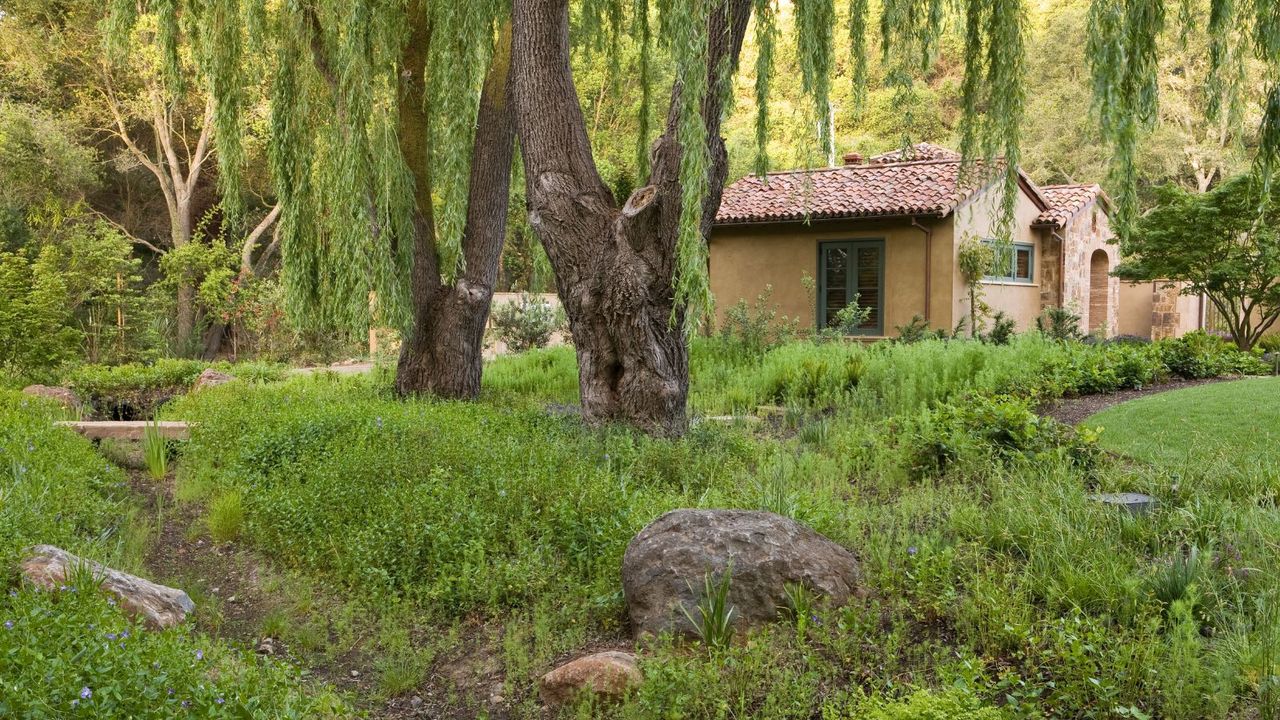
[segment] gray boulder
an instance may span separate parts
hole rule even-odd
[[[25,395],[53,400],[57,402],[68,410],[79,411],[83,409],[83,403],[75,392],[67,388],[41,385],[37,384],[25,387],[21,392]]]
[[[740,629],[772,621],[787,604],[786,585],[801,584],[830,604],[844,605],[855,590],[860,577],[858,562],[850,551],[790,518],[761,511],[680,509],[665,514],[643,529],[628,545],[622,563],[623,589],[636,636],[670,631],[691,636],[696,631],[683,610],[698,618],[697,606],[708,574],[715,580],[730,572],[729,600],[734,609],[733,625]]]
[[[71,584],[68,579],[80,571],[87,572],[97,579],[100,588],[116,596],[122,609],[131,616],[141,616],[147,625],[155,629],[164,629],[180,624],[195,608],[194,603],[186,593],[178,589],[156,584],[142,578],[121,572],[71,554],[55,546],[41,545],[28,549],[28,558],[21,563],[20,572],[27,581],[40,588],[52,590]]]
[[[236,379],[232,376],[209,368],[204,370],[196,380],[193,385],[191,390],[194,392],[206,388],[220,386]]]

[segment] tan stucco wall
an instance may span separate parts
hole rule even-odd
[[[1151,338],[1154,291],[1154,283],[1121,283],[1118,319],[1118,334],[1133,335]]]
[[[717,325],[723,321],[724,312],[742,298],[751,303],[771,284],[773,305],[787,318],[799,318],[802,328],[816,325],[815,297],[803,285],[805,275],[818,281],[818,250],[820,242],[833,241],[884,239],[884,334],[890,336],[896,335],[895,327],[909,323],[914,315],[925,313],[925,233],[907,220],[886,221],[793,223],[765,225],[719,226],[713,230],[709,244],[711,288],[716,300]],[[920,219],[932,230],[930,326],[949,328],[952,324],[950,279],[954,272],[953,234],[950,219]]]
[[[1015,213],[1016,217],[1013,242],[1032,244],[1035,248],[1035,265],[1032,283],[982,282],[982,288],[985,300],[993,312],[1002,311],[1016,322],[1019,332],[1034,328],[1036,317],[1041,313],[1041,283],[1043,274],[1038,266],[1043,250],[1039,232],[1034,231],[1031,226],[1042,210],[1020,189]],[[980,195],[958,208],[955,214],[955,241],[952,248],[953,268],[951,281],[954,289],[952,300],[952,314],[958,320],[971,314],[966,283],[956,264],[960,244],[966,237],[991,238],[996,236],[1003,191],[998,187]]]

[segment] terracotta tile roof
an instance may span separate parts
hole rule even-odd
[[[930,143],[922,142],[909,147],[905,153],[901,150],[897,150],[870,157],[869,162],[879,164],[936,160],[957,160],[961,158],[960,154],[947,148]]]
[[[977,190],[981,183],[971,180],[962,188],[960,183],[961,163],[958,156],[954,159],[842,166],[834,168],[768,174],[766,181],[757,176],[747,176],[726,187],[716,218],[717,224],[789,221],[816,219],[926,215],[946,216]]]
[[[1086,184],[1084,185],[1066,185],[1044,186],[1040,188],[1041,194],[1050,205],[1037,219],[1034,224],[1064,227],[1075,215],[1101,197],[1106,198],[1098,184]]]

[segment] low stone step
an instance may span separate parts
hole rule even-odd
[[[139,441],[143,439],[148,427],[154,426],[162,437],[171,440],[187,440],[190,436],[190,425],[184,421],[59,421],[54,425],[69,428],[92,440],[114,439]]]

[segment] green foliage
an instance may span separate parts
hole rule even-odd
[[[38,592],[29,588],[0,598],[0,615],[7,623],[0,635],[0,713],[17,717],[109,717],[168,718],[193,712],[205,717],[273,718],[292,715],[324,718],[349,717],[352,713],[333,690],[306,688],[287,667],[241,654],[186,627],[157,632],[127,620],[113,601],[98,593],[91,582],[78,582],[61,592]]]
[[[999,708],[983,705],[979,698],[962,689],[952,689],[944,692],[916,691],[900,701],[882,697],[872,697],[856,703],[856,709],[851,707],[846,714],[831,716],[837,718],[881,720],[1002,720],[1011,716]]]
[[[986,341],[996,345],[1008,345],[1015,333],[1016,329],[1016,322],[1011,318],[1007,317],[1003,311],[997,311],[992,318],[992,329],[982,338]]]
[[[1083,336],[1080,330],[1080,316],[1067,308],[1058,306],[1052,306],[1045,309],[1036,319],[1036,328],[1047,337],[1060,341],[1075,340],[1080,340]]]
[[[982,281],[989,273],[995,262],[995,250],[990,243],[973,237],[967,237],[961,242],[957,252],[957,267],[965,281],[968,290],[970,307],[969,316],[971,338],[977,338],[983,323],[982,319],[990,309],[982,299]]]
[[[703,644],[712,651],[722,650],[730,644],[734,633],[733,620],[735,608],[729,601],[732,568],[731,567],[717,580],[713,580],[710,574],[705,576],[698,602],[694,610],[697,616],[687,608],[681,606],[682,610]]]
[[[82,358],[98,361],[121,361],[144,355],[151,344],[150,316],[138,291],[140,262],[131,256],[131,243],[121,233],[80,206],[64,207],[55,203],[27,212],[25,224],[30,234],[27,241],[12,252],[0,251],[0,348],[0,365],[28,372],[48,373],[66,362]]]
[[[75,368],[67,374],[63,381],[93,407],[95,414],[105,418],[128,419],[140,419],[150,417],[158,407],[173,397],[186,391],[208,365],[202,362],[190,360],[162,359],[151,365],[129,364],[114,366],[86,365]]]
[[[1130,281],[1180,282],[1182,294],[1204,294],[1218,308],[1239,348],[1249,349],[1280,316],[1280,193],[1262,194],[1259,179],[1241,175],[1204,194],[1193,194],[1171,186],[1161,190],[1159,204],[1138,222],[1122,247],[1128,257],[1116,269],[1117,276]]]
[[[153,479],[162,480],[166,477],[168,470],[169,451],[167,443],[155,421],[151,421],[144,430],[142,445],[143,454],[147,470]]]
[[[493,310],[492,321],[496,338],[504,343],[510,351],[519,352],[546,347],[556,332],[564,329],[567,323],[563,310],[546,299],[522,293],[517,301],[500,304]]]
[[[1177,338],[1162,340],[1158,344],[1163,361],[1173,374],[1186,379],[1201,379],[1230,374],[1266,374],[1267,367],[1251,354],[1241,352],[1229,342],[1220,337],[1201,331],[1196,331]]]
[[[750,306],[744,298],[725,310],[724,320],[719,329],[720,350],[745,357],[756,357],[794,337],[800,320],[779,316],[776,305],[771,304],[772,286],[768,285]]]
[[[0,207],[25,209],[53,203],[76,204],[96,183],[95,152],[77,142],[69,122],[35,106],[0,100],[0,179]]]
[[[288,667],[246,656],[185,626],[157,633],[126,619],[114,600],[95,590],[88,575],[81,574],[60,591],[38,591],[26,585],[0,594],[0,715],[22,717],[108,717],[169,718],[189,708],[211,717],[350,716],[350,711],[333,692],[321,686],[304,686]],[[50,427],[59,414],[53,407],[14,392],[0,392],[0,565],[14,568],[25,548],[38,543],[52,544],[122,569],[137,570],[139,546],[133,542],[135,513],[123,473],[104,461],[89,442],[70,431]]]
[[[216,542],[228,542],[238,538],[242,530],[244,521],[243,496],[237,491],[233,490],[219,496],[210,503],[206,522],[211,538]]]

